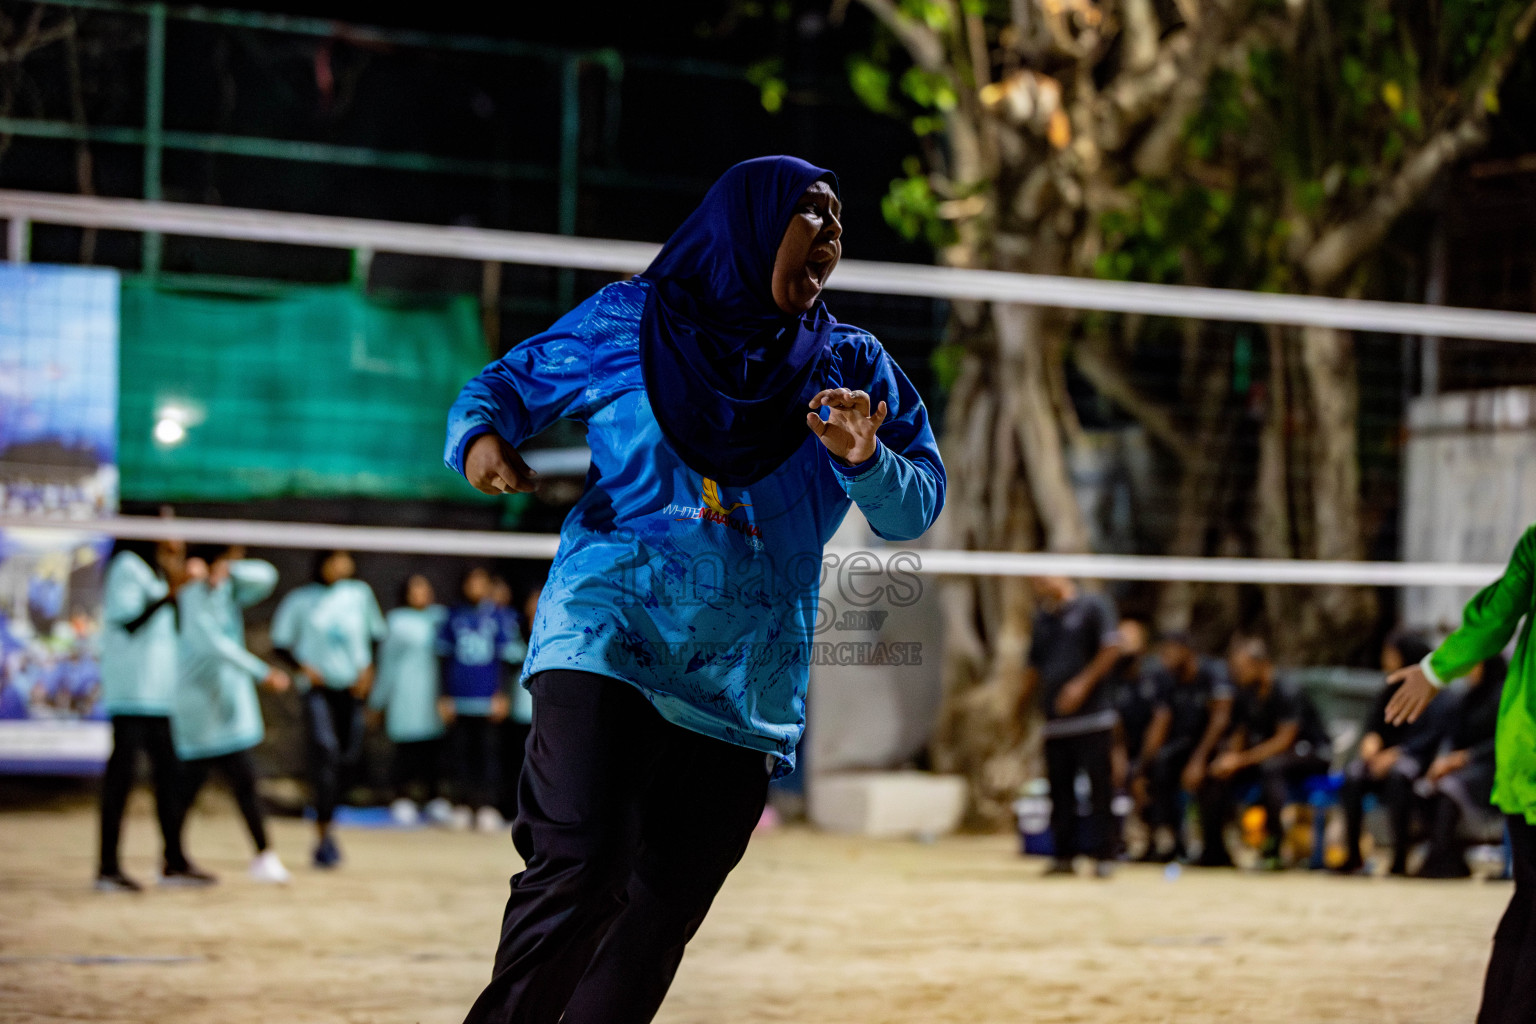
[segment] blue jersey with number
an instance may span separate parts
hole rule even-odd
[[[446,660],[443,676],[443,694],[453,700],[458,715],[487,715],[501,682],[503,663],[521,652],[521,637],[515,638],[507,631],[507,621],[500,609],[488,600],[477,605],[456,607],[449,613],[440,630],[438,651]]]
[[[889,540],[912,540],[932,525],[943,504],[946,479],[926,411],[915,389],[873,335],[838,324],[819,387],[860,389],[889,407],[875,455],[858,467],[845,467],[806,427],[805,440],[786,463],[748,488],[725,488],[687,467],[664,441],[643,385],[637,333],[649,284],[633,278],[602,289],[543,332],[517,346],[466,385],[450,412],[444,461],[461,474],[470,441],[493,430],[515,447],[562,417],[585,424],[592,460],[584,493],[563,524],[560,545],[536,613],[521,679],[547,669],[582,670],[634,684],[666,719],[684,728],[779,757],[778,774],[790,772],[803,727],[823,549],[855,501],[877,534]]]

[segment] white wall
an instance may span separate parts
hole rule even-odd
[[[1536,388],[1507,388],[1455,393],[1412,400],[1408,412],[1408,438],[1405,457],[1402,559],[1410,561],[1505,563],[1524,529],[1536,520]],[[1404,596],[1405,623],[1440,635],[1459,626],[1462,608],[1476,588],[1408,588]]]
[[[923,592],[914,604],[887,598],[876,600],[861,609],[840,596],[835,571],[831,569],[821,594],[828,603],[833,625],[813,639],[822,643],[920,644],[922,661],[916,665],[812,665],[808,701],[807,762],[812,775],[847,770],[898,767],[924,749],[936,719],[941,696],[941,625],[937,581],[929,576],[918,577]],[[885,545],[870,529],[861,512],[854,505],[829,547],[874,550]],[[879,630],[836,628],[849,609],[887,613]],[[860,593],[871,593],[875,587],[890,585],[884,576],[859,581]]]

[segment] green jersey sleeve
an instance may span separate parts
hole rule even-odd
[[[1427,678],[1436,686],[1441,686],[1463,675],[1483,660],[1503,650],[1513,636],[1521,620],[1532,608],[1533,569],[1536,565],[1536,525],[1528,528],[1517,544],[1503,575],[1472,598],[1465,608],[1460,628],[1448,636],[1421,664]]]

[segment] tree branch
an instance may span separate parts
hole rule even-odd
[[[1440,133],[1409,159],[1397,174],[1387,181],[1361,212],[1347,221],[1325,231],[1302,259],[1302,267],[1314,289],[1326,290],[1363,256],[1376,247],[1400,216],[1419,200],[1442,170],[1482,145],[1487,139],[1486,120],[1469,118],[1452,128]]]
[[[939,36],[925,25],[901,12],[892,0],[858,0],[890,31],[895,35],[919,66],[930,73],[945,74],[949,69],[945,59],[945,48]]]
[[[1184,77],[1186,63],[1193,44],[1192,35],[1186,30],[1181,30],[1159,45],[1156,56],[1151,65],[1135,74],[1122,73],[1103,91],[1095,137],[1101,149],[1112,152],[1121,148],[1134,128],[1158,111],[1168,96]]]
[[[1122,22],[1124,28],[1126,69],[1135,72],[1144,72],[1153,66],[1158,56],[1160,32],[1157,16],[1151,0],[1122,0]]]
[[[73,20],[68,18],[43,31],[40,26],[43,13],[41,4],[34,11],[23,34],[9,47],[0,44],[0,64],[9,63],[19,63],[35,50],[40,49],[71,35],[75,27]]]
[[[1169,409],[1140,390],[1132,380],[1129,372],[1102,341],[1086,341],[1073,346],[1073,363],[1100,394],[1114,402],[1130,415],[1173,456],[1183,464],[1189,457],[1189,440],[1176,424]]]
[[[1468,98],[1461,122],[1436,134],[1403,163],[1397,174],[1384,183],[1359,214],[1325,231],[1300,262],[1312,286],[1319,290],[1327,289],[1367,253],[1376,247],[1396,220],[1422,197],[1440,172],[1485,143],[1492,96],[1496,93],[1536,24],[1536,0],[1532,1],[1516,19],[1505,47],[1491,61]]]

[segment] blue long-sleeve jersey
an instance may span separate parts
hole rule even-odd
[[[465,605],[453,608],[441,626],[438,642],[438,653],[446,659],[442,683],[442,693],[453,700],[457,714],[472,715],[488,715],[492,700],[500,688],[503,664],[521,654],[521,639],[508,631],[508,621],[501,609],[487,601],[475,606]]]
[[[687,467],[664,442],[643,385],[637,335],[649,283],[633,279],[606,286],[542,333],[517,346],[467,384],[450,411],[444,461],[461,474],[469,442],[492,430],[515,447],[562,417],[586,424],[592,459],[585,491],[563,524],[560,545],[536,614],[521,680],[548,669],[576,669],[616,678],[636,686],[668,721],[700,733],[778,756],[777,775],[791,771],[802,730],[824,547],[855,501],[878,536],[897,541],[915,538],[932,525],[943,505],[946,478],[925,408],[912,385],[874,337],[854,327],[838,324],[819,387],[861,389],[889,407],[874,457],[853,469],[837,462],[808,428],[801,447],[773,473],[747,488],[724,488]]]

